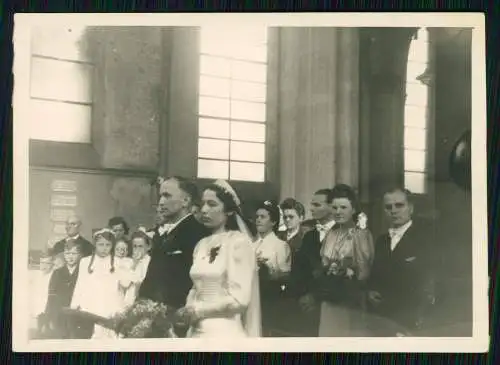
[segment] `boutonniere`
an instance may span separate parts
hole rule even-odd
[[[210,249],[209,258],[209,263],[213,263],[217,256],[218,256],[220,248],[220,246],[215,246],[217,247],[213,247]]]
[[[409,257],[404,260],[407,262],[412,262],[417,259],[416,258],[415,256],[414,256],[410,257]]]

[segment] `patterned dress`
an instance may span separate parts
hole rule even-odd
[[[342,337],[367,335],[365,320],[365,297],[364,282],[368,279],[374,255],[374,246],[371,234],[367,229],[361,229],[353,225],[346,227],[336,226],[329,233],[324,242],[320,252],[322,267],[321,275],[317,279],[317,293],[322,302],[321,308],[319,337]]]

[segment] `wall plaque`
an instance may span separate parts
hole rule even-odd
[[[77,196],[75,195],[62,195],[56,194],[58,195],[52,195],[51,200],[51,205],[54,206],[75,207],[77,206]]]
[[[52,208],[50,212],[51,220],[54,222],[66,222],[67,218],[75,214],[74,210],[68,209],[62,209]]]
[[[76,181],[66,180],[53,180],[51,186],[52,191],[57,192],[73,192],[77,191],[77,183]]]

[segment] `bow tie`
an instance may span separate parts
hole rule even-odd
[[[161,236],[166,233],[168,234],[171,230],[173,228],[174,224],[164,224],[158,228],[159,235]]]
[[[391,239],[395,237],[400,235],[401,234],[399,230],[393,228],[389,228],[388,232]]]
[[[316,224],[316,228],[319,232],[323,232],[327,231],[328,227],[325,225],[320,224]]]

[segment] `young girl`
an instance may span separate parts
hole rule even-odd
[[[111,230],[107,229],[102,229],[94,234],[95,249],[93,255],[82,259],[79,266],[79,274],[72,299],[71,308],[83,310],[104,317],[110,317],[124,310],[124,297],[120,288],[121,270],[116,266],[114,252],[115,238]],[[93,334],[91,338],[117,338],[115,332],[99,325],[95,325]]]
[[[125,290],[125,304],[128,306],[132,305],[135,301],[141,284],[145,277],[150,261],[149,250],[151,246],[149,237],[143,232],[139,231],[132,234],[132,244],[133,248],[132,252],[131,267],[128,267],[123,273],[124,278],[122,281],[122,285]]]

